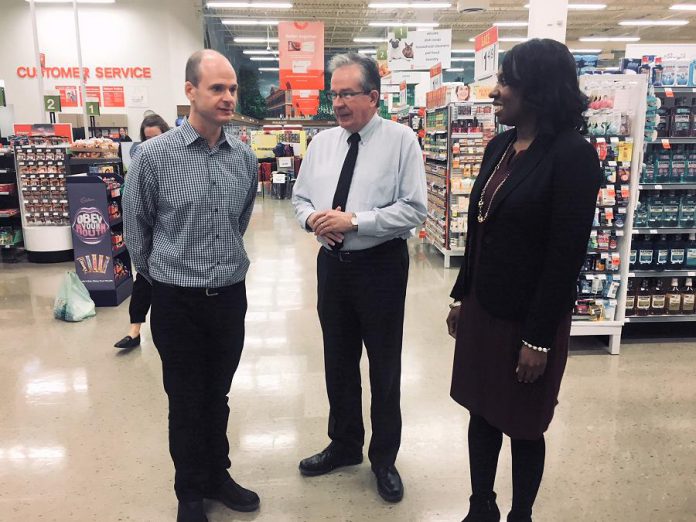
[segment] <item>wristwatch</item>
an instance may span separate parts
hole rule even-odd
[[[357,231],[358,229],[358,219],[356,214],[354,213],[353,213],[351,218],[351,222],[353,229],[353,231]]]

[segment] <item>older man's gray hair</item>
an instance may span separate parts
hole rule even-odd
[[[356,53],[336,54],[330,61],[328,70],[332,73],[339,68],[352,65],[357,65],[362,71],[361,85],[364,92],[368,93],[375,90],[379,93],[381,92],[381,79],[379,73],[378,63],[373,59],[364,55]]]

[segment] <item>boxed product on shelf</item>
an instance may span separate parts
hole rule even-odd
[[[114,158],[118,157],[119,144],[108,138],[88,138],[90,139],[77,140],[71,145],[70,150],[72,156],[76,158]]]
[[[56,148],[31,145],[20,145],[15,148],[15,154],[17,170],[17,178],[22,197],[23,218],[26,224],[34,226],[65,226],[69,224],[69,212],[65,180],[67,170],[65,161],[66,149],[61,147]]]

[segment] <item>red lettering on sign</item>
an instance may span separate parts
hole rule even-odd
[[[151,79],[152,75],[151,74],[151,68],[149,67],[144,67],[143,70],[143,77],[147,79]]]

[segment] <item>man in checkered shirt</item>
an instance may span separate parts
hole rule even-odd
[[[257,159],[249,147],[224,132],[223,127],[232,118],[237,102],[237,78],[233,67],[223,55],[207,49],[193,54],[187,61],[185,91],[191,105],[190,115],[183,125],[144,143],[131,164],[123,198],[125,239],[137,271],[152,283],[151,332],[162,361],[164,387],[169,399],[169,444],[176,471],[175,490],[179,503],[177,522],[206,522],[203,498],[219,500],[235,511],[257,510],[260,502],[257,494],[240,486],[229,476],[229,445],[226,434],[229,414],[227,395],[242,352],[244,341],[244,320],[247,307],[245,277],[250,263],[242,239],[248,226],[257,190]]]

